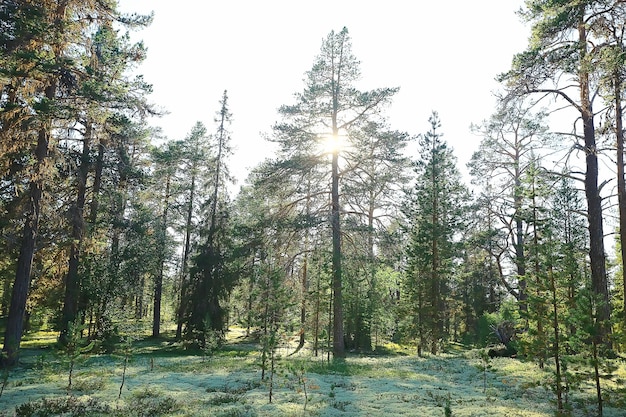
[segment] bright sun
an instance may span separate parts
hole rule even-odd
[[[321,145],[322,149],[325,154],[333,154],[339,152],[344,149],[346,140],[345,135],[338,134],[340,135],[326,135],[322,136],[321,141]]]

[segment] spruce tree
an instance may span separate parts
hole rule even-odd
[[[224,92],[220,101],[220,109],[216,114],[215,120],[217,127],[216,131],[211,137],[211,142],[214,149],[212,168],[207,183],[209,194],[204,214],[202,242],[194,259],[190,274],[191,279],[190,300],[187,322],[187,338],[204,347],[206,331],[210,330],[224,334],[227,324],[227,313],[224,303],[234,284],[232,275],[229,274],[226,265],[226,256],[229,250],[228,232],[229,222],[229,200],[226,186],[230,178],[227,161],[231,153],[229,127],[231,120],[227,91]]]

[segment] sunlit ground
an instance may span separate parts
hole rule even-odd
[[[259,416],[428,416],[483,417],[487,416],[548,417],[554,415],[554,395],[548,388],[553,374],[539,370],[536,364],[509,358],[496,358],[486,363],[477,352],[455,345],[450,352],[436,357],[417,358],[412,347],[393,345],[385,346],[385,355],[349,356],[347,360],[327,363],[322,356],[313,357],[307,348],[293,356],[294,344],[280,348],[272,384],[267,370],[265,381],[261,380],[261,354],[255,340],[245,339],[244,329],[236,329],[229,334],[227,345],[213,356],[190,354],[168,338],[138,340],[126,357],[129,361],[122,387],[124,353],[120,351],[113,355],[87,354],[76,360],[71,389],[68,393],[69,359],[47,347],[56,341],[56,334],[31,334],[25,344],[21,365],[8,375],[0,401],[0,416],[13,416],[17,406],[27,404],[32,409],[42,406],[43,398],[49,399],[48,406],[63,404],[77,408],[89,400],[92,408],[86,415]],[[605,417],[623,416],[624,391],[620,391],[618,379],[626,377],[623,364],[612,383],[605,408]],[[587,386],[583,395],[571,394],[569,400],[574,409],[573,416],[595,415],[593,387]]]

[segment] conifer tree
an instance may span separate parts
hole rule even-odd
[[[21,222],[24,226],[17,261],[3,349],[8,365],[16,361],[23,330],[27,297],[31,280],[33,259],[35,255],[42,211],[45,207],[45,192],[53,187],[57,166],[51,158],[57,156],[59,137],[57,128],[66,127],[75,122],[89,124],[89,111],[78,117],[75,111],[94,98],[87,89],[91,82],[98,81],[98,75],[91,72],[87,63],[85,48],[94,29],[114,19],[129,26],[147,23],[150,19],[125,17],[118,12],[115,4],[108,2],[82,2],[70,0],[36,2],[20,1],[2,3],[0,10],[3,30],[0,59],[2,94],[1,150],[3,168],[17,167],[25,181],[23,200],[27,203],[24,208]],[[67,317],[73,316],[78,303],[75,293],[69,293]],[[72,274],[68,276],[73,281],[76,277],[76,261],[79,250],[76,245],[72,258]],[[75,221],[75,237],[80,237],[82,226],[79,221]],[[80,214],[83,197],[79,196],[77,200],[76,220]]]
[[[619,218],[619,234],[621,266],[622,270],[626,270],[626,176],[624,119],[624,89],[626,85],[626,46],[625,42],[626,32],[626,3],[619,1],[608,3],[601,13],[602,18],[596,20],[594,25],[590,26],[590,30],[594,37],[598,39],[599,58],[597,60],[597,68],[600,75],[599,84],[599,92],[602,96],[608,108],[606,112],[606,122],[610,131],[604,133],[609,137],[614,136],[616,152],[616,173],[617,203]],[[626,329],[626,298],[624,298],[620,307],[622,311],[622,328]],[[622,292],[626,287],[626,275],[622,275]],[[609,138],[609,143],[614,142]]]
[[[226,163],[231,153],[229,125],[232,117],[229,109],[227,91],[224,92],[220,101],[220,109],[216,114],[215,121],[217,125],[216,133],[212,134],[212,143],[215,148],[211,173],[209,177],[208,186],[210,194],[207,203],[204,222],[204,233],[203,240],[194,259],[194,265],[190,271],[190,276],[192,281],[190,293],[191,296],[186,330],[189,338],[202,347],[205,341],[204,336],[208,329],[222,333],[226,330],[227,320],[226,310],[223,304],[234,284],[233,279],[226,267],[226,255],[228,251],[229,203],[228,194],[226,186],[230,179],[228,167]]]
[[[605,12],[612,9],[608,2],[592,0],[573,1],[528,0],[522,14],[532,26],[532,35],[527,49],[514,57],[511,70],[499,77],[505,84],[510,98],[532,95],[540,97],[553,97],[575,111],[577,116],[572,124],[581,144],[576,148],[584,151],[586,169],[584,179],[586,197],[589,240],[589,256],[593,291],[601,299],[597,317],[601,330],[598,335],[606,347],[610,347],[610,325],[611,311],[604,242],[602,196],[599,181],[599,147],[597,142],[595,101],[598,75],[596,71],[601,49],[594,46],[598,43],[592,29],[606,18]]]
[[[528,266],[526,249],[528,238],[525,208],[526,199],[522,185],[523,179],[529,169],[531,153],[541,148],[545,142],[544,136],[546,129],[544,122],[546,115],[540,112],[534,115],[531,105],[522,100],[510,100],[501,102],[496,112],[480,126],[475,126],[474,130],[482,136],[479,150],[473,154],[469,165],[473,183],[480,187],[481,192],[489,201],[490,218],[496,220],[492,224],[493,228],[502,231],[494,236],[500,237],[498,244],[502,249],[501,266],[511,262],[515,267],[514,271],[503,270],[502,283],[518,301],[520,311],[523,315],[527,310],[526,274]]]
[[[99,174],[91,171],[94,167],[91,161],[100,142],[107,142],[108,138],[121,114],[147,110],[151,107],[146,103],[145,96],[150,87],[140,79],[131,79],[127,74],[128,70],[145,58],[145,50],[142,43],[130,44],[128,34],[121,36],[114,30],[112,17],[103,15],[99,21],[99,28],[93,33],[84,33],[86,47],[82,57],[86,64],[82,75],[77,78],[80,98],[72,105],[71,111],[76,114],[75,132],[79,132],[78,146],[72,145],[70,139],[65,147],[66,159],[77,159],[75,197],[70,207],[71,231],[71,240],[68,267],[64,282],[65,286],[60,334],[60,342],[64,343],[68,324],[74,322],[80,313],[85,313],[87,300],[84,291],[84,266],[83,252],[90,232],[94,232],[96,211],[87,219],[86,206],[89,198],[96,202],[98,189],[96,186],[92,195],[88,195],[89,182],[98,183],[98,179],[89,177]],[[80,156],[74,157],[77,152]]]
[[[468,192],[461,180],[460,174],[456,167],[456,160],[440,132],[441,124],[437,112],[433,112],[429,119],[430,129],[419,137],[419,158],[415,164],[416,182],[409,196],[407,214],[409,226],[409,242],[407,250],[407,268],[405,282],[406,303],[414,324],[414,335],[418,339],[417,343],[418,355],[427,349],[434,354],[438,353],[442,344],[447,338],[445,325],[449,316],[449,300],[455,261],[460,255],[456,237],[462,226],[464,201],[468,201]]]
[[[160,337],[161,308],[163,292],[163,287],[168,248],[168,229],[172,222],[170,218],[173,202],[177,193],[178,171],[180,168],[181,157],[182,151],[180,142],[168,142],[161,147],[153,150],[152,155],[155,165],[155,170],[154,179],[159,189],[157,193],[160,206],[158,209],[160,213],[155,232],[158,248],[157,270],[154,277],[153,306],[153,314],[152,337]]]
[[[323,40],[320,52],[315,59],[312,69],[306,73],[304,92],[296,95],[296,104],[283,106],[279,110],[282,120],[274,126],[274,133],[271,140],[279,145],[279,158],[275,166],[274,175],[286,175],[299,182],[296,189],[305,189],[305,178],[312,173],[325,175],[322,180],[316,178],[310,193],[314,196],[330,195],[330,221],[332,252],[333,353],[335,358],[345,357],[343,293],[344,282],[341,221],[342,205],[340,198],[340,185],[345,167],[350,159],[350,145],[354,143],[356,135],[369,120],[376,120],[381,109],[398,89],[383,88],[364,92],[359,91],[354,84],[360,77],[359,62],[353,54],[349,31],[345,28],[339,32],[332,32]],[[292,201],[299,197],[294,195]]]
[[[183,200],[184,221],[181,232],[184,236],[179,274],[180,274],[177,299],[177,323],[176,338],[180,339],[182,335],[182,330],[186,309],[188,305],[188,292],[190,283],[189,274],[190,259],[193,247],[198,246],[198,228],[200,204],[206,193],[202,179],[210,170],[210,151],[208,147],[207,129],[201,122],[197,122],[182,143],[182,148],[183,155],[182,168],[187,174],[182,180],[181,191],[184,195]]]
[[[360,278],[360,282],[352,282],[355,293],[346,295],[352,298],[354,311],[348,319],[354,323],[346,333],[351,340],[353,349],[370,351],[372,346],[372,335],[377,326],[383,303],[381,289],[377,279],[382,263],[376,253],[376,249],[381,247],[386,229],[397,216],[400,210],[402,184],[407,183],[409,176],[409,159],[403,153],[410,139],[406,133],[389,130],[384,123],[369,122],[356,137],[352,157],[347,163],[346,173],[342,178],[344,183],[343,192],[346,202],[346,232],[350,235],[350,244],[344,250],[346,263],[357,269],[350,275]]]

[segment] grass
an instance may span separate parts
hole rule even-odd
[[[259,348],[252,342],[234,337],[211,358],[186,352],[181,345],[166,338],[136,340],[121,396],[118,400],[123,364],[123,356],[87,354],[76,364],[72,391],[67,393],[67,365],[53,350],[52,338],[44,338],[41,342],[29,341],[23,347],[20,365],[12,370],[0,401],[0,416],[72,415],[77,416],[244,416],[252,417],[277,416],[375,416],[545,417],[554,416],[553,394],[547,389],[552,376],[549,371],[540,371],[536,364],[509,358],[496,358],[490,361],[484,388],[480,354],[457,346],[440,356],[420,358],[406,354],[407,350],[396,346],[376,355],[350,355],[347,359],[328,363],[304,350],[293,356],[287,356],[293,349],[281,348],[272,404],[268,400],[268,386],[261,379]],[[619,367],[611,381],[607,381],[605,417],[624,416],[624,381],[626,373],[623,363]],[[575,417],[595,414],[593,388],[590,384],[583,392],[571,397]]]

